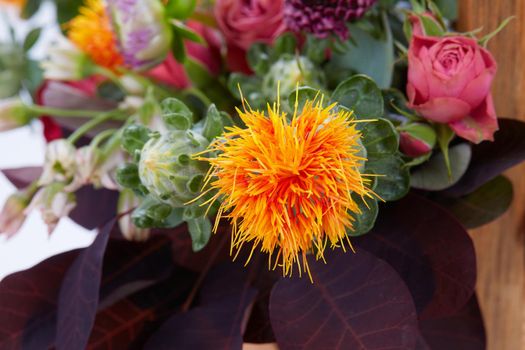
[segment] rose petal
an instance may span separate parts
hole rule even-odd
[[[469,115],[471,108],[469,104],[456,98],[450,97],[438,97],[432,99],[425,103],[418,105],[409,105],[409,107],[414,109],[427,119],[440,123],[449,123],[465,117]]]
[[[495,71],[492,69],[484,72],[476,78],[468,83],[468,84],[458,98],[470,104],[474,108],[480,105],[486,97],[490,92],[492,82],[494,77]]]
[[[498,123],[496,113],[494,107],[492,96],[488,95],[484,102],[477,108],[471,112],[470,116],[460,120],[450,123],[449,125],[456,133],[459,136],[474,143],[478,143],[484,140],[488,140],[492,141],[494,133],[498,130]]]
[[[429,91],[428,82],[426,78],[428,75],[424,68],[422,63],[419,58],[409,52],[408,80],[413,87],[425,101],[428,97]]]

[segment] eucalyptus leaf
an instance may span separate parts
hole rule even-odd
[[[391,154],[392,155],[397,153],[399,145],[399,135],[390,121],[381,118],[379,119],[365,124],[365,125],[361,132],[362,134],[362,141],[369,157],[379,156]]]
[[[268,72],[271,65],[271,61],[270,56],[269,49],[267,45],[262,43],[254,43],[248,50],[246,57],[248,63],[251,69],[258,75],[263,75]]]
[[[366,173],[372,174],[376,174],[375,180],[375,184],[373,187],[374,192],[384,201],[392,201],[397,200],[405,196],[408,192],[410,188],[410,176],[409,172],[400,156],[398,155],[385,154],[380,156],[369,157],[365,169]]]
[[[413,169],[411,176],[411,185],[413,188],[433,191],[440,191],[452,186],[463,176],[467,169],[471,158],[471,148],[469,144],[463,143],[450,148],[449,150],[450,168],[450,177],[448,172],[443,153],[437,153],[427,162],[417,168]]]
[[[454,198],[448,197],[439,197],[435,200],[446,208],[467,228],[472,229],[486,224],[496,219],[507,211],[512,202],[513,196],[513,187],[511,181],[504,176],[500,175],[485,184],[466,196]]]
[[[181,37],[200,44],[204,44],[206,43],[204,39],[197,33],[183,23],[177,20],[172,20],[171,23],[173,26],[173,30],[177,32],[180,36]]]
[[[297,40],[294,34],[290,32],[287,32],[278,37],[275,41],[273,45],[273,49],[272,56],[273,60],[277,60],[284,54],[289,54],[294,55],[297,47]]]
[[[202,133],[204,137],[211,141],[213,139],[218,136],[222,133],[224,127],[223,120],[222,116],[213,103],[208,109],[207,114],[205,119]]]
[[[297,101],[297,111],[301,111],[307,101],[312,101],[319,96],[319,90],[311,87],[305,86],[301,86],[290,93],[288,100],[288,104],[291,111],[295,111],[295,105]]]
[[[383,34],[380,38],[375,37],[355,24],[349,25],[352,36],[352,40],[343,44],[342,48],[342,52],[333,54],[329,62],[326,67],[326,72],[328,79],[332,82],[332,86],[342,81],[347,76],[340,71],[348,72],[352,72],[369,76],[382,88],[388,88],[391,84],[394,65],[394,49],[393,38],[388,21],[383,14],[382,23],[384,30]]]
[[[378,204],[377,200],[368,198],[364,200],[359,196],[353,196],[361,212],[362,213],[350,213],[354,220],[352,224],[353,226],[351,230],[347,230],[347,235],[354,237],[363,235],[369,232],[373,228],[378,215]]]
[[[192,239],[192,248],[195,253],[203,249],[207,244],[210,238],[211,234],[211,224],[210,220],[206,217],[200,217],[187,221],[188,227],[189,232]]]
[[[453,22],[454,21],[458,18],[458,5],[457,0],[433,0],[440,10],[442,15],[449,20]]]
[[[41,34],[42,30],[42,28],[33,28],[27,35],[23,43],[23,48],[24,52],[26,52],[30,50],[35,44],[38,40]]]
[[[353,111],[358,119],[378,118],[383,116],[384,111],[383,100],[381,91],[372,79],[363,75],[356,75],[344,81],[338,85],[332,95],[331,100]]]

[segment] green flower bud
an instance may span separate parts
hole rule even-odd
[[[167,133],[157,138],[150,139],[142,150],[139,163],[139,176],[142,183],[150,193],[154,195],[161,201],[176,207],[183,207],[185,203],[196,197],[201,187],[201,183],[208,168],[207,163],[192,159],[192,155],[205,150],[209,142],[201,135],[189,130],[185,131],[175,130]]]
[[[280,81],[280,97],[287,97],[298,85],[309,85],[315,87],[319,86],[324,79],[320,70],[316,68],[312,62],[307,58],[302,56],[298,57],[289,56],[280,59],[271,66],[269,72],[264,76],[262,90],[263,88],[264,95],[276,101],[277,97],[277,82]]]

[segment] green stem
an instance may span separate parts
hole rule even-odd
[[[96,126],[102,123],[115,117],[114,113],[109,112],[100,114],[99,111],[99,115],[92,119],[87,122],[77,129],[68,137],[68,141],[73,144],[78,141],[78,139],[82,136],[87,132],[92,129]]]
[[[118,133],[118,129],[109,129],[103,131],[94,137],[90,144],[90,146],[94,147],[98,147],[100,143],[104,141],[107,138],[113,136],[117,131]]]
[[[120,80],[119,76],[112,71],[106,68],[96,65],[93,69],[93,73],[100,75],[107,78],[117,85],[118,87],[124,91],[125,91],[125,89]]]
[[[78,118],[76,117],[85,118],[90,118],[101,113],[98,111],[76,110],[64,109],[35,105],[27,105],[26,107],[28,111],[41,115],[49,115],[57,117],[67,117]]]

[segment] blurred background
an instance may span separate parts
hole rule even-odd
[[[50,256],[61,252],[89,245],[94,238],[94,232],[88,231],[77,225],[68,218],[61,220],[57,228],[51,236],[48,235],[46,226],[42,220],[39,212],[33,211],[17,235],[8,240],[4,235],[0,236],[0,280],[10,273],[30,267]],[[5,132],[0,132],[0,169],[42,165],[44,158],[44,147],[45,143],[42,132],[42,126],[38,120],[29,126]],[[9,27],[16,28],[14,35],[20,40],[34,27],[44,27],[41,38],[31,50],[29,55],[34,59],[43,58],[50,40],[59,29],[56,25],[54,4],[46,2],[42,6],[37,14],[32,18],[30,23],[19,19],[17,7],[13,6],[0,4],[0,43],[9,42],[11,34]],[[7,198],[15,189],[2,173],[0,173],[0,203],[4,203]]]
[[[501,219],[470,233],[476,245],[478,263],[478,293],[486,324],[489,350],[525,349],[525,244],[524,240],[525,186],[525,164],[514,169],[508,174],[514,183],[515,195],[513,206]],[[459,18],[457,25],[460,31],[469,31],[483,26],[483,33],[491,32],[505,19],[512,15],[516,17],[510,24],[489,46],[499,62],[499,70],[494,87],[496,108],[500,116],[525,120],[525,65],[522,60],[525,55],[525,0],[458,0]],[[0,279],[12,272],[30,267],[50,255],[63,251],[88,245],[93,239],[94,233],[81,228],[68,219],[62,220],[52,236],[48,236],[46,228],[38,213],[34,212],[25,223],[19,234],[10,239],[0,238]],[[35,123],[29,127],[0,133],[0,169],[42,164],[44,145],[41,125]],[[59,29],[48,24],[55,23],[52,4],[46,2],[29,24],[18,19],[16,9],[1,5],[3,13],[0,19],[0,38],[2,42],[9,39],[9,23],[16,29],[16,36],[23,37],[34,26],[45,27],[42,38],[30,53],[33,58],[43,57],[49,36]],[[0,203],[13,191],[13,186],[0,173]]]

